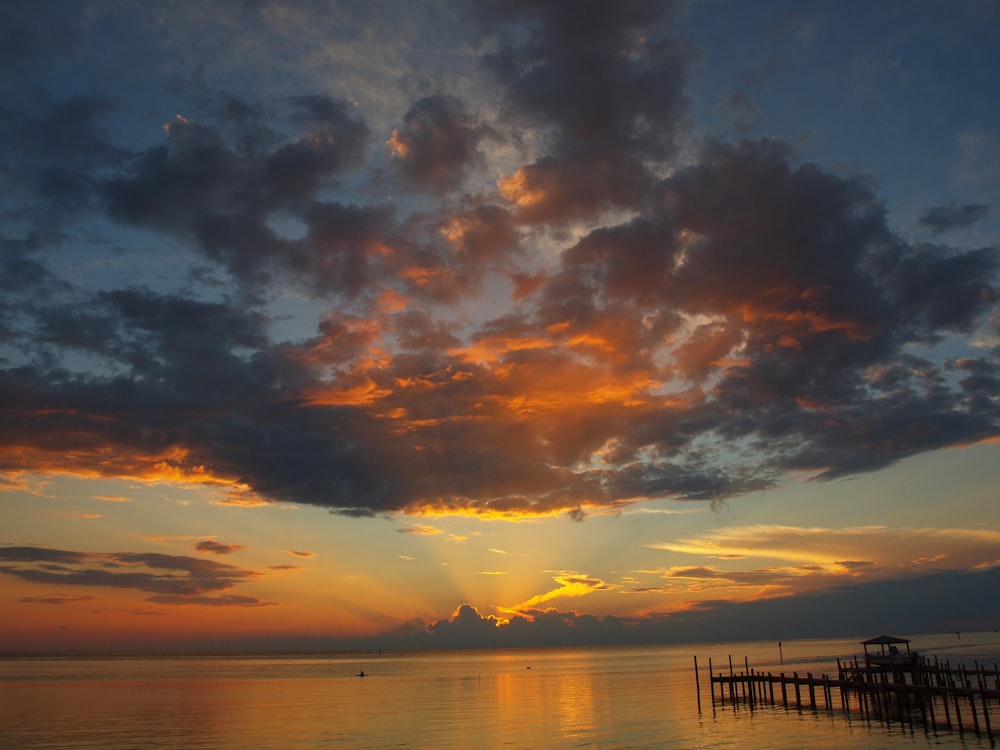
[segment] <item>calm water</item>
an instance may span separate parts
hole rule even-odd
[[[9,658],[0,660],[0,747],[22,750],[153,749],[172,750],[366,748],[895,748],[909,747],[988,748],[986,737],[887,725],[833,712],[764,707],[755,711],[712,707],[706,683],[708,658],[719,672],[731,657],[739,670],[747,657],[752,668],[768,671],[835,672],[835,659],[859,652],[858,639],[784,642],[780,664],[777,643],[756,643],[572,649],[429,652],[375,655],[254,655]],[[914,646],[955,663],[1000,662],[1000,635],[989,633],[914,638]],[[702,668],[702,712],[698,712],[693,663],[696,654]]]

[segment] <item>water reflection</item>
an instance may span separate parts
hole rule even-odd
[[[28,750],[57,747],[63,750],[114,750],[149,746],[167,750],[230,750],[241,748],[316,750],[333,746],[427,748],[511,747],[552,748],[724,747],[823,748],[924,747],[928,738],[825,714],[776,708],[751,712],[727,706],[716,712],[704,693],[705,711],[697,713],[690,645],[680,647],[429,653],[385,656],[379,659],[316,657],[158,659],[0,661],[0,735],[7,746]],[[979,747],[975,738],[933,737],[938,746]],[[802,646],[785,642],[785,658],[808,662]],[[815,643],[813,654],[827,655],[834,646]],[[726,658],[714,652],[717,668]],[[362,667],[369,677],[354,677]]]

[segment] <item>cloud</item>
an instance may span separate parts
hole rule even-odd
[[[81,602],[96,601],[95,597],[83,595],[59,595],[55,596],[30,596],[20,597],[17,601],[28,603],[51,604],[56,605],[73,604]]]
[[[207,554],[230,554],[237,551],[247,549],[245,545],[231,544],[224,544],[211,540],[203,540],[194,545],[196,551]]]
[[[603,580],[565,571],[552,579],[560,585],[556,589],[534,596],[517,605],[504,609],[505,612],[518,613],[535,609],[540,605],[557,598],[573,598],[585,596],[596,591],[607,591],[615,589],[615,585],[606,583]]]
[[[314,557],[315,553],[307,551],[289,550],[283,550],[288,553],[299,557],[310,558]]]
[[[923,213],[918,222],[921,227],[927,229],[933,233],[938,234],[953,230],[966,228],[974,224],[984,217],[989,211],[990,206],[983,204],[949,204],[951,205],[929,208]]]
[[[102,502],[123,503],[131,502],[132,498],[122,496],[100,495],[95,495],[94,498],[95,499]]]
[[[441,529],[425,524],[421,524],[412,524],[409,526],[397,529],[399,533],[414,535],[429,536],[439,535],[443,533]]]
[[[630,207],[641,201],[650,185],[651,177],[640,161],[586,155],[558,158],[546,157],[532,164],[521,167],[514,173],[498,180],[499,193],[515,210],[519,221],[530,224],[588,218],[592,214],[609,209]]]
[[[299,133],[263,151],[256,146],[273,139],[270,132],[256,134],[247,145],[232,145],[219,125],[199,123],[179,115],[164,125],[168,143],[148,150],[115,177],[105,179],[100,186],[108,215],[122,224],[153,228],[193,240],[201,253],[224,266],[243,283],[253,287],[268,281],[273,270],[319,288],[358,288],[364,282],[364,253],[352,243],[366,235],[376,238],[375,222],[387,218],[382,209],[330,204],[318,208],[309,199],[355,164],[367,137],[367,128],[348,103],[316,95],[292,98],[286,116]],[[296,215],[312,229],[304,241],[293,242],[274,233],[266,219],[283,211]],[[323,246],[323,261],[313,256]]]
[[[672,12],[672,3],[639,2],[611,6],[597,1],[585,4],[536,6],[484,3],[477,9],[485,29],[500,36],[497,47],[483,57],[484,65],[500,80],[509,114],[517,122],[550,127],[561,148],[637,154],[661,155],[672,147],[673,127],[687,107],[683,86],[687,50],[666,34],[661,24]],[[522,34],[501,36],[508,24],[519,24]],[[656,90],[657,96],[645,95]]]
[[[236,595],[229,595],[212,597],[206,596],[184,596],[164,594],[149,597],[145,600],[158,604],[175,605],[187,605],[221,607],[256,607],[277,606],[277,602],[265,602],[255,597]]]
[[[395,158],[395,164],[402,177],[414,185],[433,191],[447,190],[457,187],[461,182],[467,169],[481,162],[482,157],[478,150],[479,142],[485,134],[484,126],[473,121],[465,112],[462,102],[456,98],[438,94],[421,99],[405,114],[403,128],[394,130],[388,144]]]
[[[193,557],[150,553],[116,552],[86,552],[36,547],[13,546],[0,548],[0,572],[33,583],[67,586],[107,587],[148,592],[178,600],[229,589],[260,576],[255,572],[230,565]]]
[[[739,91],[729,90],[723,96],[717,108],[717,113],[728,121],[733,131],[740,135],[745,135],[758,127],[761,122],[761,113],[752,100],[747,94]]]
[[[478,610],[467,604],[459,607],[451,619],[440,620],[428,627],[428,631],[433,637],[449,643],[453,643],[460,647],[464,644],[474,648],[476,643],[496,643],[497,637],[500,630],[502,621],[495,617],[481,615]]]
[[[844,569],[869,575],[899,575],[899,568],[914,566],[921,568],[977,569],[994,565],[1000,558],[1000,532],[982,529],[888,527],[883,525],[839,528],[819,527],[808,528],[774,525],[734,526],[717,529],[695,538],[649,544],[651,548],[721,559],[765,558],[804,564],[816,564],[831,570]]]
[[[40,282],[44,288],[54,280],[42,266],[30,260],[30,251],[49,241],[58,242],[61,229],[81,211],[93,210],[99,172],[123,164],[132,154],[132,150],[113,144],[104,124],[119,106],[111,97],[80,95],[57,99],[44,91],[14,107],[6,107],[0,114],[0,135],[12,150],[5,162],[0,182],[6,193],[5,204],[21,211],[11,229],[25,229],[28,240],[20,244],[5,242],[4,249],[8,259],[17,261],[8,266],[18,280]]]
[[[778,640],[796,637],[843,637],[845,633],[867,634],[881,632],[925,633],[992,629],[1000,616],[997,601],[981,594],[997,587],[1000,567],[978,572],[944,571],[907,580],[853,583],[795,597],[780,597],[751,601],[718,600],[705,602],[694,608],[670,614],[653,613],[636,616],[598,616],[554,609],[531,609],[505,619],[483,614],[471,605],[462,605],[451,617],[428,624],[418,618],[355,646],[379,644],[391,648],[462,648],[571,646],[679,642],[736,642],[753,638]],[[938,602],[938,606],[927,608],[927,600]]]
[[[81,35],[76,23],[56,8],[51,15],[41,16],[25,12],[16,6],[5,6],[0,12],[0,47],[3,51],[0,61],[0,75],[5,77],[15,75],[20,71],[51,63],[77,48]]]

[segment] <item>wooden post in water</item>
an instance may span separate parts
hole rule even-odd
[[[954,705],[956,717],[956,724],[959,730],[960,734],[962,733],[962,724],[961,713],[960,708],[959,697],[957,690],[953,693],[954,697]]]
[[[994,738],[989,713],[987,700],[985,690],[979,694],[980,695],[985,726],[988,739],[992,742]]]
[[[945,713],[946,723],[950,728],[952,725],[948,696],[946,692],[942,694],[942,703],[944,707]]]
[[[699,715],[701,712],[701,707],[700,684],[699,677],[697,656],[694,654],[694,668],[696,681],[697,703]]]
[[[925,686],[926,696],[926,703],[930,718],[932,731],[936,732],[937,730],[936,720],[934,708],[934,698],[931,686]]]
[[[736,709],[737,705],[737,695],[731,654],[728,654],[730,680],[729,684],[730,688],[730,696],[731,702]]]
[[[708,662],[709,683],[711,698],[712,698],[713,706],[715,701],[714,690],[712,683],[713,669],[711,657],[709,657]]]
[[[975,700],[974,694],[970,693],[969,696],[970,704],[970,708],[972,715],[973,719],[974,729],[977,735],[981,734],[980,733],[980,727],[978,717],[978,713],[976,709]]]
[[[754,707],[753,690],[753,684],[747,656],[745,655],[744,659],[746,682],[746,702],[752,711]]]
[[[977,687],[980,695],[982,707],[984,715],[984,723],[987,724],[987,733],[992,734],[991,730],[988,712],[988,705],[985,699],[985,693],[988,689],[986,678],[985,668],[980,666],[976,661],[977,671]]]

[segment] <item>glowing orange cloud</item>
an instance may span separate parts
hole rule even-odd
[[[310,391],[304,394],[307,405],[318,406],[329,406],[366,405],[371,404],[391,394],[390,390],[381,387],[366,376],[362,381],[351,387],[329,387]]]
[[[782,526],[755,525],[714,530],[697,538],[651,544],[651,548],[711,557],[734,555],[749,558],[770,558],[817,564],[831,571],[857,571],[860,563],[869,568],[875,565],[887,570],[914,566],[914,560],[924,567],[933,567],[946,559],[951,567],[970,569],[995,562],[1000,556],[1000,532],[982,529],[891,528],[884,526],[833,528],[819,527],[809,528]]]
[[[409,154],[410,150],[409,146],[398,130],[393,130],[391,137],[385,142],[389,147],[392,154],[398,157],[404,158]]]
[[[501,609],[501,611],[511,614],[537,608],[539,605],[557,598],[575,598],[587,595],[599,590],[612,590],[616,586],[606,583],[602,580],[574,573],[562,573],[552,578],[559,584],[558,588],[535,596],[517,605]]]
[[[875,334],[871,327],[858,320],[850,319],[836,319],[817,311],[779,306],[772,307],[755,302],[741,305],[739,309],[743,321],[753,326],[774,324],[780,327],[784,325],[802,329],[805,334],[810,335],[831,332],[840,332],[848,341],[863,342],[871,340]],[[799,344],[794,338],[786,334],[785,347],[796,348]]]
[[[173,446],[154,452],[142,452],[128,445],[116,444],[78,449],[71,453],[46,449],[40,446],[0,446],[0,456],[13,460],[33,474],[59,474],[84,478],[112,477],[154,483],[160,482],[236,488],[245,487],[232,478],[211,473],[206,467],[191,460],[189,450],[179,446]]]
[[[495,336],[491,337],[483,337],[467,347],[449,349],[449,354],[460,358],[467,362],[495,364],[506,355],[515,352],[549,348],[553,343],[547,339],[538,337],[512,337]]]
[[[529,208],[543,202],[547,192],[544,186],[536,185],[529,185],[530,178],[526,168],[520,168],[510,177],[501,178],[497,183],[500,195],[508,202],[520,208]]]

